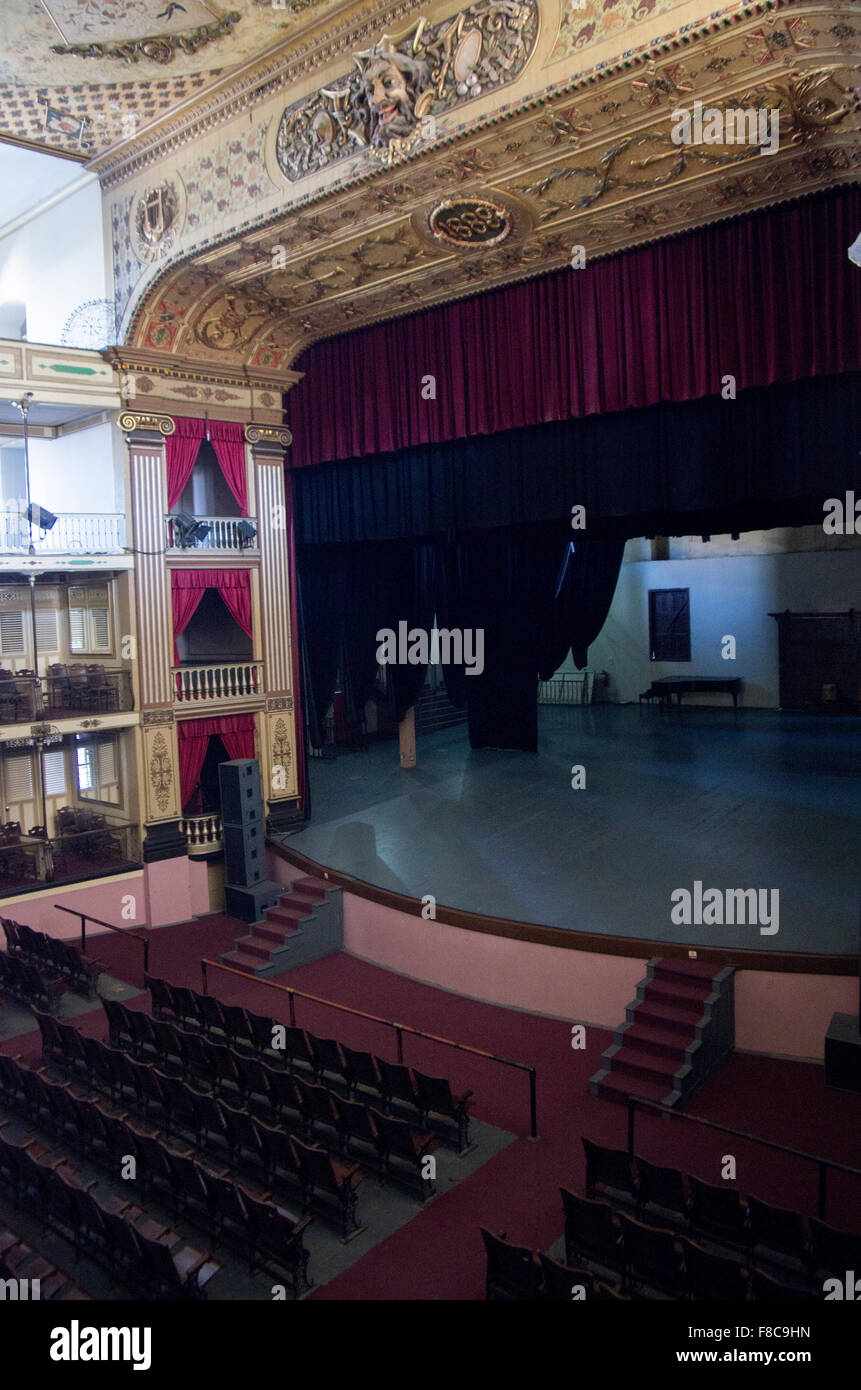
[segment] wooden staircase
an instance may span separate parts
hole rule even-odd
[[[277,904],[267,909],[263,920],[253,925],[248,934],[235,942],[235,949],[220,956],[220,962],[259,978],[269,978],[343,948],[343,931],[341,890],[321,878],[303,877],[295,880],[291,888],[281,896]]]
[[[637,998],[626,1008],[626,1021],[616,1029],[614,1042],[603,1054],[604,1067],[589,1080],[590,1093],[595,1097],[625,1102],[631,1095],[672,1107],[687,1099],[713,1069],[734,1047],[734,1007],[733,970],[685,961],[656,958],[648,963],[646,976],[637,987]]]

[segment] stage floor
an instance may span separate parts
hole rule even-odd
[[[284,838],[284,844],[331,868],[412,897],[433,894],[439,904],[494,916],[567,929],[688,944],[790,952],[857,953],[859,938],[859,854],[861,823],[861,720],[685,707],[681,711],[598,705],[585,708],[541,708],[538,754],[469,748],[465,725],[419,738],[417,768],[401,771],[396,742],[387,741],[332,761],[310,760],[312,820],[307,829]],[[763,922],[725,925],[706,924],[672,922],[674,890],[687,889],[696,918],[695,882],[706,890],[762,889]],[[585,767],[586,788],[571,789],[574,764]]]

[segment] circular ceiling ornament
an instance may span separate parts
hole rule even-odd
[[[432,245],[437,252],[442,248],[460,252],[483,251],[502,246],[516,246],[523,242],[533,229],[536,219],[530,207],[515,195],[493,188],[479,189],[475,194],[459,194],[434,202],[426,211],[414,213],[411,220],[414,229],[426,244]]]
[[[115,343],[117,338],[116,307],[113,300],[101,299],[92,299],[81,304],[73,311],[66,321],[60,335],[61,345],[81,349],[100,350]]]
[[[498,245],[510,235],[513,223],[510,212],[504,206],[483,198],[454,197],[443,201],[435,205],[428,216],[428,227],[432,235],[438,242],[461,249],[486,248]]]

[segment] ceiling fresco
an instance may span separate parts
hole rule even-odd
[[[371,147],[357,151],[343,173],[336,157],[329,184],[269,160],[269,182],[281,179],[286,196],[305,186],[301,201],[272,215],[250,216],[234,234],[203,238],[171,265],[152,267],[130,296],[122,330],[122,356],[139,370],[138,390],[160,393],[158,359],[201,373],[285,372],[312,341],[449,300],[593,258],[861,177],[861,87],[858,83],[860,31],[851,10],[799,2],[769,15],[737,12],[736,22],[690,26],[685,43],[660,44],[517,103],[505,103],[472,125],[463,106],[441,140],[410,142],[434,104],[419,105],[425,87],[398,108],[404,123],[399,157],[386,164]],[[772,112],[775,140],[737,144],[732,133],[708,143],[677,143],[673,112],[699,101],[723,121],[737,111]],[[297,104],[273,108],[268,139],[305,103],[316,113],[320,108],[316,87]],[[404,52],[414,53],[414,31],[397,41]],[[392,39],[383,54],[401,51]]]

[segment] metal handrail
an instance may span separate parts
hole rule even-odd
[[[345,1012],[394,1029],[396,1033],[398,1062],[403,1065],[403,1033],[408,1033],[508,1066],[528,1072],[530,1091],[530,1138],[538,1140],[537,1123],[536,1072],[533,1066],[503,1058],[477,1048],[424,1032],[407,1025],[395,1022],[337,1002],[321,998],[270,979],[255,979],[255,983],[266,985],[286,993],[289,998],[290,1020],[291,1026],[296,1026],[294,1000],[295,996]],[[208,993],[207,967],[211,966],[237,976],[248,982],[249,976],[244,972],[209,959],[204,958],[200,961],[204,994]]]
[[[662,1115],[684,1120],[748,1141],[760,1144],[772,1149],[818,1165],[818,1214],[820,1219],[825,1220],[827,1200],[827,1172],[829,1168],[861,1178],[861,1170],[818,1155],[814,1155],[720,1123],[682,1112],[641,1097],[629,1096],[627,1101],[628,1111],[628,1156],[634,1158],[634,1141],[636,1106],[645,1107]]]
[[[86,922],[88,921],[119,933],[126,937],[132,937],[142,943],[144,949],[143,970],[148,974],[150,942],[148,938],[128,928],[120,928],[86,913],[54,903],[55,910],[59,910],[79,917],[81,922],[81,952],[86,954]]]

